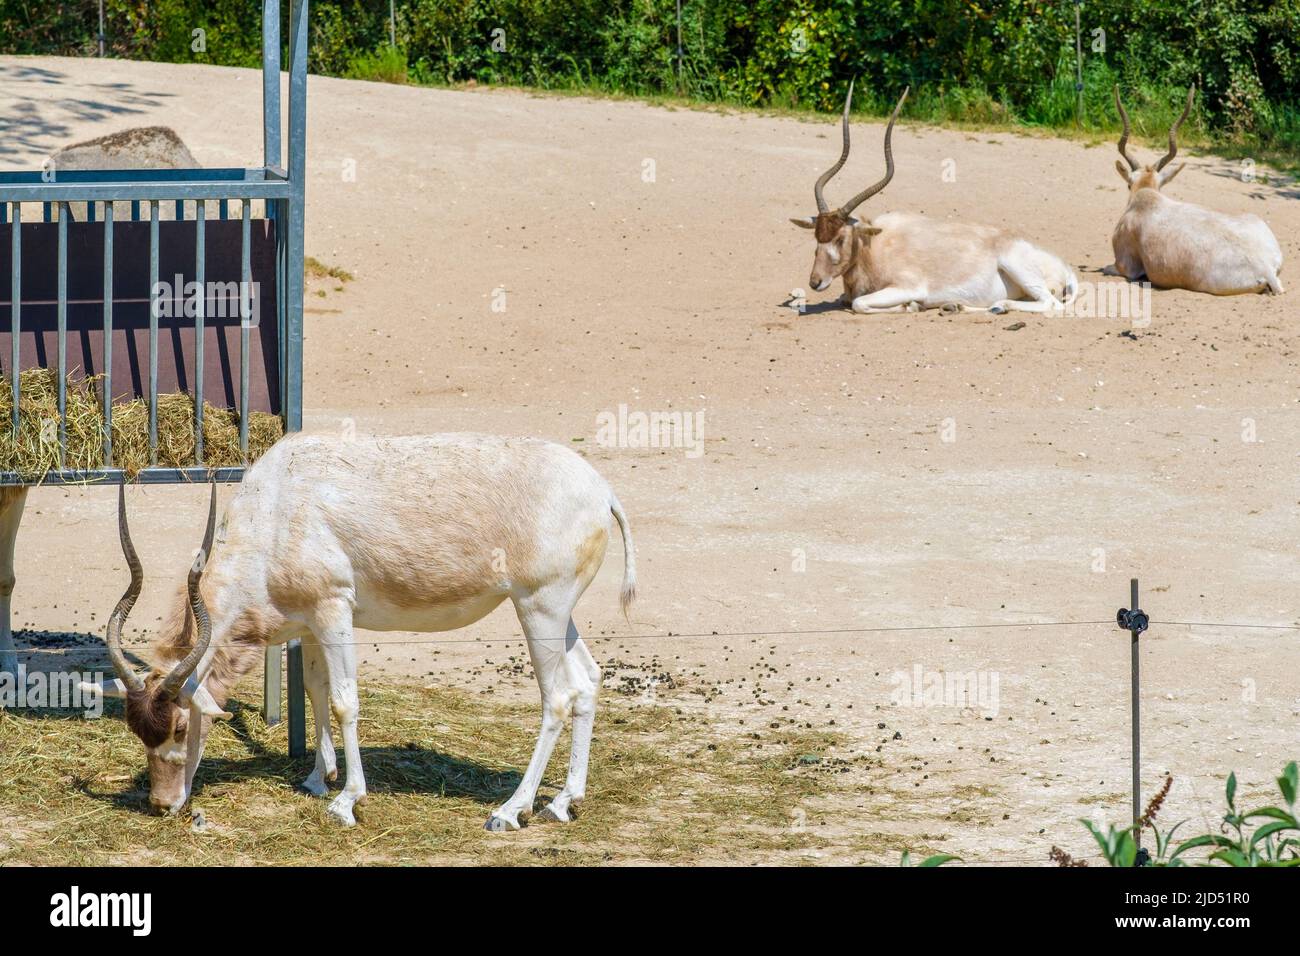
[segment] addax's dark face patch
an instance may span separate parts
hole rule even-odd
[[[814,228],[816,240],[819,244],[829,242],[848,224],[847,219],[837,211],[833,211],[825,213],[821,213],[817,216]]]
[[[159,694],[157,684],[148,684],[142,691],[128,691],[125,704],[126,720],[129,728],[139,737],[146,747],[152,749],[158,747],[171,738],[173,729],[179,710],[174,701]]]

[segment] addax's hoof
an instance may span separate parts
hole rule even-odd
[[[540,811],[537,815],[537,820],[544,822],[569,822],[569,818],[558,814],[551,806],[547,806]]]
[[[323,781],[313,775],[302,782],[301,788],[309,794],[318,798],[327,796],[328,792],[328,788]]]
[[[350,803],[343,803],[336,799],[327,809],[327,814],[338,823],[345,827],[351,827],[356,825],[356,820]]]
[[[1004,306],[996,305],[989,309],[991,314],[1000,315],[1005,314],[1007,310]]]
[[[492,832],[506,832],[519,829],[519,825],[499,816],[494,815],[489,817],[485,825],[486,830]]]

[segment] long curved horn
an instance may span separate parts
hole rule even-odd
[[[842,152],[836,163],[819,177],[814,186],[814,190],[817,207],[819,214],[829,212],[829,207],[823,196],[823,189],[830,179],[840,171],[849,156],[850,146],[849,116],[855,79],[851,81],[842,116]]]
[[[1194,83],[1189,89],[1185,107],[1181,115],[1171,128],[1169,132],[1169,150],[1158,162],[1155,167],[1157,171],[1162,170],[1175,156],[1177,152],[1176,136],[1179,129],[1188,116],[1193,105],[1195,90]]]
[[[197,633],[194,645],[186,656],[175,666],[162,683],[159,693],[174,699],[178,697],[185,682],[194,671],[206,653],[211,640],[211,624],[207,608],[200,591],[200,584],[205,566],[209,558],[214,536],[217,492],[213,481],[207,523],[203,543],[188,575],[188,598],[197,626]]]
[[[145,687],[144,681],[127,662],[121,648],[121,634],[124,623],[140,593],[143,580],[142,567],[131,540],[126,516],[124,483],[119,486],[119,534],[122,549],[131,573],[131,582],[112,613],[107,624],[106,643],[109,657],[116,673],[130,691],[143,691]]]
[[[1131,170],[1138,170],[1140,163],[1127,151],[1127,142],[1130,135],[1130,124],[1128,115],[1121,102],[1118,84],[1114,88],[1115,103],[1123,124],[1123,131],[1118,143],[1118,150],[1129,165]]]
[[[885,176],[878,182],[860,193],[839,209],[841,215],[848,217],[858,205],[881,191],[892,180],[894,173],[894,164],[891,145],[892,131],[898,116],[910,90],[910,86],[905,88],[893,111],[886,130],[884,140],[884,152],[887,170]]]

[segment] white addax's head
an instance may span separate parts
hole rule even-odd
[[[880,231],[852,217],[853,211],[862,203],[883,190],[893,177],[894,165],[891,146],[892,130],[909,91],[905,89],[891,116],[884,136],[885,175],[880,181],[864,190],[837,209],[831,210],[823,195],[823,188],[844,165],[850,153],[849,116],[853,90],[851,82],[842,116],[842,152],[835,164],[818,178],[814,185],[814,193],[818,211],[815,216],[790,219],[798,227],[814,230],[817,246],[809,283],[814,290],[822,291],[829,287],[834,279],[844,274],[852,265],[857,241]]]
[[[106,633],[107,651],[118,678],[82,687],[89,692],[125,699],[127,725],[145,746],[150,779],[150,803],[157,811],[177,813],[187,802],[193,774],[208,729],[215,718],[230,717],[198,681],[194,672],[211,644],[212,631],[208,611],[199,589],[203,571],[212,546],[215,526],[216,488],[214,483],[203,544],[188,575],[188,605],[197,626],[195,640],[182,659],[167,671],[155,670],[143,676],[128,663],[120,645],[123,625],[141,590],[144,572],[131,540],[126,517],[124,487],[119,491],[119,531],[122,549],[131,572],[131,582],[109,618]],[[199,718],[200,727],[192,727],[194,715]]]
[[[1116,161],[1116,168],[1120,176],[1129,186],[1131,193],[1148,188],[1159,190],[1185,168],[1183,162],[1166,172],[1166,167],[1177,154],[1177,132],[1190,113],[1194,101],[1195,89],[1194,83],[1188,90],[1186,105],[1182,113],[1169,130],[1168,152],[1154,164],[1141,165],[1126,148],[1131,131],[1129,118],[1120,98],[1118,85],[1114,88],[1115,101],[1123,126],[1123,131],[1118,143],[1118,149],[1125,162]]]

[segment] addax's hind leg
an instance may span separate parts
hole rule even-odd
[[[596,703],[600,680],[600,670],[570,619],[566,636],[565,677],[573,693],[572,716],[572,745],[568,774],[564,788],[538,815],[539,820],[567,822],[573,818],[573,809],[584,800],[591,742],[593,734]]]
[[[569,678],[568,652],[570,617],[575,596],[565,593],[552,593],[545,590],[515,600],[516,609],[523,628],[541,695],[543,721],[531,760],[514,794],[489,817],[485,828],[495,831],[519,829],[521,814],[525,819],[532,812],[533,802],[565,720],[573,711],[578,694],[571,686]]]
[[[1010,311],[1038,313],[1063,312],[1065,307],[1046,285],[1037,269],[1019,261],[1012,255],[999,262],[999,267],[1009,291],[1018,287],[1027,298],[1010,298],[997,301],[988,310],[995,314],[1000,314]]]

